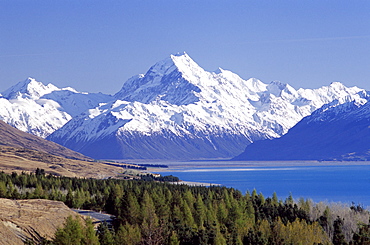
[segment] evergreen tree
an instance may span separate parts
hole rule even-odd
[[[0,180],[0,197],[3,198],[7,197],[7,188],[5,182]]]
[[[274,192],[273,195],[272,200],[272,204],[276,206],[277,206],[279,202],[276,192]]]
[[[169,239],[169,245],[178,245],[180,244],[180,240],[179,242],[176,232],[172,231],[171,235]]]
[[[73,207],[74,199],[74,197],[73,192],[71,188],[69,188],[67,193],[66,198],[65,204],[69,207]]]
[[[96,232],[94,228],[94,226],[91,219],[89,218],[85,220],[85,223],[84,236],[82,240],[82,244],[87,245],[98,245],[100,244],[99,239]]]
[[[135,224],[139,224],[141,215],[140,206],[138,202],[136,197],[130,192],[126,192],[128,193],[122,198],[120,211],[120,215],[123,223],[127,222],[132,225]]]
[[[191,210],[186,201],[182,202],[182,213],[183,211],[182,217],[183,223],[190,227],[195,227],[194,217],[193,216]]]
[[[68,216],[65,222],[65,224],[63,228],[58,228],[55,234],[55,239],[54,237],[53,243],[57,245],[78,245],[82,244],[83,237],[84,237],[83,233],[83,229],[80,220],[76,216],[75,220],[72,216]]]
[[[142,223],[141,227],[142,231],[143,239],[145,242],[145,244],[152,245],[157,244],[161,244],[163,238],[161,232],[162,234],[161,228],[159,225],[159,220],[155,212],[155,207],[153,202],[148,192],[144,190],[142,205]]]
[[[139,244],[140,244],[141,240],[141,236],[140,229],[137,225],[131,225],[127,223],[125,225],[121,225],[118,230],[116,234],[115,240],[116,244],[134,245]]]
[[[370,245],[370,225],[360,224],[360,227],[358,232],[353,235],[353,242],[350,244],[353,245]]]
[[[195,205],[195,212],[194,219],[196,224],[199,228],[203,227],[203,223],[206,218],[206,214],[205,210],[206,208],[203,202],[202,197],[198,193],[194,207]]]
[[[99,241],[101,245],[114,245],[115,243],[113,232],[109,229],[108,225],[105,221],[98,226],[98,233]]]
[[[334,222],[334,226],[333,224],[334,229],[333,244],[336,245],[345,245],[348,243],[345,240],[344,234],[343,234],[342,230],[343,224],[343,220],[338,216],[336,220]]]

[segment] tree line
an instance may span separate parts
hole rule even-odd
[[[243,194],[236,189],[219,186],[203,187],[199,186],[175,185],[164,182],[136,180],[100,179],[85,179],[46,175],[41,169],[34,173],[10,174],[0,173],[0,197],[17,199],[42,198],[61,201],[72,208],[80,208],[106,212],[115,216],[111,227],[104,223],[99,226],[97,232],[93,232],[89,221],[84,222],[71,217],[66,220],[65,226],[57,230],[53,244],[179,244],[183,245],[192,244],[370,244],[369,212],[359,206],[346,207],[342,206],[331,206],[302,199],[296,203],[291,195],[286,200],[279,200],[275,192],[271,197],[266,198],[255,190]],[[79,232],[70,232],[74,230]]]

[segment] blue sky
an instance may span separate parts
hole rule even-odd
[[[60,87],[71,86],[80,91],[112,93],[117,92],[128,78],[139,73],[145,73],[150,66],[174,53],[186,51],[200,66],[209,71],[215,70],[219,67],[235,72],[243,78],[255,77],[266,83],[276,80],[289,84],[296,88],[316,88],[338,80],[348,86],[356,86],[370,90],[370,1],[314,0],[244,1],[232,0],[184,0],[180,1],[172,0],[100,1],[62,0],[58,1],[48,0],[0,0],[0,92],[30,76],[45,83],[52,83]]]

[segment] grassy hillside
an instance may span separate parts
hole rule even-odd
[[[55,143],[21,131],[1,121],[0,122],[0,171],[3,171],[7,173],[16,172],[34,172],[37,168],[44,169],[46,173],[51,173],[57,175],[71,177],[100,178],[115,177],[120,172],[122,172],[122,168],[115,166],[111,166],[101,163],[92,161],[92,159]]]
[[[119,173],[123,171],[123,169],[119,167],[107,165],[99,162],[77,160],[60,157],[38,151],[22,148],[17,148],[4,146],[0,146],[0,171],[3,171],[7,173],[15,172],[19,173],[23,171],[28,172],[34,172],[37,168],[46,170],[45,172],[61,176],[72,177],[95,178],[100,178],[115,177]]]
[[[0,120],[0,146],[9,146],[17,148],[23,148],[35,150],[42,152],[48,153],[53,155],[67,158],[71,159],[84,160],[93,160],[85,156],[55,143],[41,138],[21,131],[16,129],[11,126]]]

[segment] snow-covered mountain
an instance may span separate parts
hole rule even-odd
[[[364,99],[358,99],[354,101],[341,104],[337,101],[327,104],[302,120],[281,138],[256,142],[248,146],[244,152],[235,158],[235,160],[338,160],[370,160],[370,96],[368,100]]]
[[[112,100],[112,96],[100,94],[95,94],[81,93],[71,88],[65,88],[61,89],[51,84],[46,85],[31,78],[29,78],[24,81],[20,82],[2,93],[0,97],[0,119],[18,129],[44,138],[61,127],[75,116],[80,114],[88,109],[97,107],[100,104]]]
[[[203,158],[231,157],[241,153],[249,143],[259,140],[280,137],[303,118],[322,106],[335,100],[340,104],[363,98],[367,92],[356,87],[348,88],[337,82],[318,89],[295,89],[288,85],[276,81],[266,84],[254,78],[246,80],[231,72],[220,68],[215,72],[207,72],[194,62],[187,54],[183,53],[171,56],[151,67],[147,73],[133,77],[127,81],[115,96],[115,100],[90,109],[75,117],[47,138],[51,140],[94,158],[122,159],[127,158],[152,158],[186,159]]]

